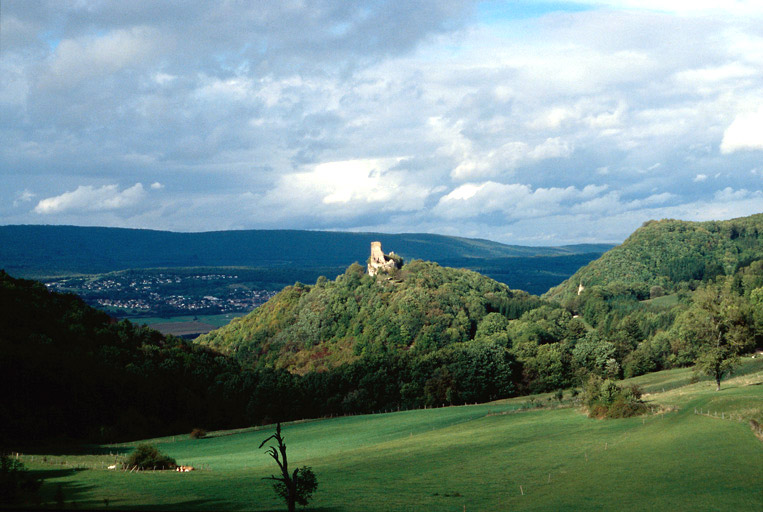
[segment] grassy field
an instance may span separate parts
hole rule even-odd
[[[545,408],[527,409],[529,397],[478,405],[307,421],[283,426],[291,466],[311,465],[319,478],[319,488],[309,509],[329,511],[484,510],[710,510],[759,511],[763,509],[763,443],[755,437],[748,424],[749,418],[761,418],[763,407],[763,359],[747,359],[738,376],[724,382],[720,393],[709,380],[691,383],[689,370],[666,371],[633,379],[650,392],[646,398],[665,412],[627,420],[590,420],[574,407],[556,407],[548,395],[532,397]],[[207,439],[192,440],[186,435],[152,440],[180,463],[202,468],[191,473],[110,471],[104,468],[129,451],[136,443],[99,448],[108,455],[44,455],[22,455],[23,463],[46,476],[42,499],[51,504],[60,485],[68,507],[93,508],[158,510],[284,510],[265,480],[277,467],[258,445],[274,429],[266,428],[211,433]]]
[[[196,321],[211,325],[218,328],[228,324],[235,318],[248,314],[248,312],[238,312],[234,313],[226,313],[215,315],[192,315],[168,317],[144,317],[128,318],[132,322],[139,325],[143,324],[154,327],[157,324],[186,323]]]

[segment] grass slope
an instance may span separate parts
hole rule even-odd
[[[488,404],[340,418],[290,424],[283,428],[291,465],[311,465],[320,479],[312,509],[346,511],[461,510],[762,510],[763,446],[743,419],[760,416],[763,409],[763,360],[747,359],[739,377],[727,381],[719,394],[708,380],[687,384],[688,370],[673,370],[640,377],[636,380],[653,394],[646,396],[656,404],[674,408],[671,412],[626,420],[597,421],[588,418],[574,408],[538,409],[513,414],[528,397]],[[187,474],[165,472],[129,473],[100,469],[114,461],[114,456],[48,456],[47,463],[40,463],[40,455],[22,457],[28,467],[46,473],[43,499],[52,503],[56,487],[60,484],[67,502],[80,508],[107,507],[147,510],[283,510],[267,482],[261,479],[273,473],[276,465],[257,446],[273,429],[213,433],[208,439],[191,440],[186,437],[157,439],[160,448],[180,462],[205,469]],[[719,416],[694,414],[695,409],[714,410]],[[105,449],[125,451],[136,443]]]

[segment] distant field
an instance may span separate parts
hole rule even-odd
[[[644,302],[654,306],[663,308],[668,309],[675,306],[679,304],[680,302],[678,294],[671,294],[643,301]]]
[[[205,334],[215,329],[215,326],[205,323],[194,321],[182,322],[158,323],[154,324],[152,327],[162,333],[183,337],[191,336],[195,337],[201,334]]]
[[[763,412],[763,360],[747,359],[741,375],[724,383],[722,392],[715,392],[713,383],[707,381],[670,387],[685,380],[686,370],[668,371],[637,378],[644,388],[661,390],[646,397],[654,404],[670,408],[670,412],[625,420],[593,421],[572,407],[521,410],[529,396],[482,405],[399,412],[292,423],[283,428],[291,465],[311,465],[319,478],[319,488],[311,509],[345,511],[462,510],[711,510],[760,511],[763,507],[763,445],[753,434],[747,420]],[[284,510],[265,480],[277,467],[258,445],[272,431],[272,427],[213,433],[208,439],[190,440],[186,434],[156,440],[161,448],[182,463],[203,469],[190,473],[161,472],[131,473],[101,469],[116,460],[111,455],[48,455],[46,463],[40,463],[41,454],[22,456],[26,465],[45,474],[44,499],[50,503],[59,484],[70,507],[87,508],[107,508],[147,510]],[[135,443],[101,448],[118,454],[127,452]],[[547,395],[533,397],[537,403],[553,404]]]
[[[159,317],[142,317],[130,318],[129,320],[136,324],[144,324],[155,328],[156,324],[165,324],[198,322],[211,325],[215,328],[218,328],[228,324],[232,319],[246,315],[249,312],[241,312],[239,313],[228,313],[217,315],[201,315],[195,316],[191,315],[170,317],[165,318]]]

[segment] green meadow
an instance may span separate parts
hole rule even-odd
[[[630,379],[646,389],[645,399],[661,411],[647,416],[621,420],[591,420],[569,402],[569,390],[560,406],[549,394],[518,398],[485,404],[294,422],[283,427],[291,467],[311,465],[320,483],[309,509],[326,511],[487,510],[708,510],[763,511],[763,445],[748,425],[751,418],[763,419],[763,359],[746,359],[742,368],[716,392],[711,381],[692,382],[690,370],[671,370]],[[269,427],[210,433],[206,439],[192,440],[186,434],[151,440],[180,464],[198,467],[193,473],[113,471],[106,468],[131,450],[138,442],[93,448],[102,455],[26,454],[20,456],[28,468],[43,476],[42,505],[53,505],[63,497],[67,508],[162,510],[285,510],[265,478],[278,468],[258,444],[274,431]]]

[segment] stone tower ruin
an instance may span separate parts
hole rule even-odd
[[[403,259],[391,252],[387,255],[382,252],[381,242],[375,241],[371,243],[371,253],[368,261],[367,270],[369,275],[373,276],[381,272],[387,273],[394,269],[398,269],[402,267],[402,260]]]

